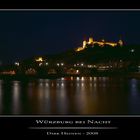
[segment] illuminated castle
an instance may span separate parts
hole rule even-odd
[[[105,40],[99,41],[94,41],[92,37],[90,37],[88,43],[85,39],[83,42],[83,46],[82,47],[78,47],[76,50],[76,51],[80,51],[85,49],[87,46],[88,45],[92,45],[94,48],[94,44],[98,44],[100,47],[104,47],[104,45],[108,45],[112,47],[121,46],[123,46],[123,42],[124,41],[120,40],[117,42],[106,42]]]

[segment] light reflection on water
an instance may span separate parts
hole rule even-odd
[[[131,79],[129,82],[130,89],[130,93],[131,93],[128,99],[129,101],[129,105],[130,107],[129,108],[132,113],[135,114],[135,111],[136,113],[138,109],[139,111],[140,106],[139,108],[140,104],[140,100],[139,102],[140,94],[140,82],[139,81],[135,79]]]
[[[40,79],[32,81],[27,82],[23,81],[13,81],[9,82],[0,80],[0,114],[91,114],[89,115],[96,114],[106,114],[104,115],[113,114],[140,114],[140,81],[136,79],[132,79],[115,77],[71,77],[69,78],[62,78],[54,80],[44,79]]]

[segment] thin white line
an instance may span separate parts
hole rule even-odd
[[[118,127],[29,127],[29,129],[118,129]]]

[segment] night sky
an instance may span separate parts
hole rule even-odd
[[[90,36],[94,38],[92,39],[99,40],[104,39],[108,41],[117,41],[121,38],[125,44],[140,44],[140,11],[0,11],[0,61],[6,63],[13,62],[17,60],[21,60],[36,55],[53,54],[65,51],[66,50],[78,47],[82,45],[82,41],[89,38]]]

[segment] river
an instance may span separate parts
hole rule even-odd
[[[67,115],[136,115],[140,114],[140,80],[131,78],[119,77],[70,77],[68,78],[63,78],[51,80],[47,79],[39,79],[26,81],[22,81],[10,80],[12,81],[4,80],[0,80],[0,115],[49,115],[62,115],[60,114]]]

